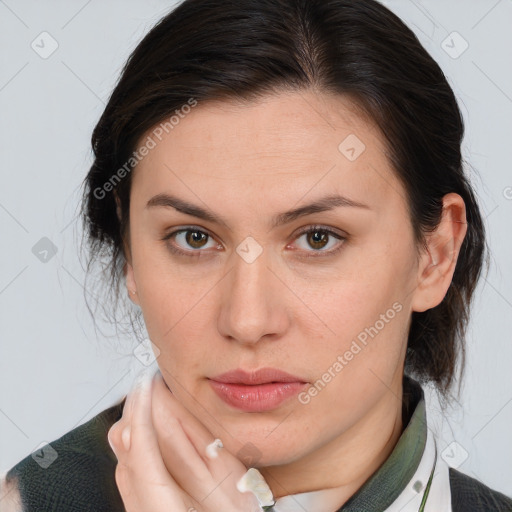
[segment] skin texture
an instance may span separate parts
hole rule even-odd
[[[255,496],[251,493],[234,492],[236,481],[245,473],[246,468],[236,457],[223,449],[216,458],[209,458],[204,447],[215,440],[202,424],[187,411],[169,391],[159,373],[153,379],[147,370],[139,376],[125,403],[121,420],[114,424],[109,431],[108,437],[118,461],[116,468],[116,481],[127,512],[151,511],[155,512],[172,510],[176,512],[214,512],[220,510],[227,512],[256,512],[260,510]],[[167,454],[166,461],[161,457],[161,450]]]
[[[22,512],[22,504],[18,484],[16,480],[7,483],[6,478],[6,474],[0,474],[0,510],[3,512]]]
[[[441,302],[451,282],[459,249],[467,229],[463,198],[451,192],[444,197],[443,219],[438,229],[428,237],[428,251],[419,250],[414,241],[404,189],[391,168],[381,132],[359,114],[347,98],[310,91],[280,93],[249,104],[210,102],[195,106],[138,164],[132,177],[129,238],[126,242],[126,281],[129,297],[141,308],[150,338],[160,352],[157,362],[167,386],[179,402],[231,453],[244,460],[250,451],[250,464],[260,469],[276,497],[339,486],[341,506],[388,457],[402,432],[402,376],[411,312],[428,310]],[[305,405],[295,396],[276,409],[261,413],[244,413],[225,404],[213,391],[207,379],[238,367],[249,371],[265,367],[279,368],[313,385],[331,368],[331,380]],[[313,214],[271,229],[272,216],[336,193],[367,205],[368,209],[345,206]],[[225,218],[226,226],[185,214],[170,207],[145,207],[149,199],[160,193],[171,194]],[[364,329],[374,325],[397,302],[401,307],[343,368],[332,375],[334,364]],[[365,144],[365,149],[353,162],[337,148],[352,133]],[[250,235],[264,251],[249,264],[235,250]],[[323,244],[298,230],[319,224],[347,238],[343,242],[325,232]],[[187,227],[210,235],[202,240],[184,232],[164,242],[162,236]],[[190,255],[174,255],[168,247],[178,247]],[[172,456],[162,447],[163,461]],[[164,435],[164,423],[156,428]],[[339,253],[324,255],[339,247]]]

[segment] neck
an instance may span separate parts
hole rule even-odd
[[[405,426],[402,421],[402,375],[393,384],[392,388],[384,394],[379,402],[357,423],[321,448],[290,464],[260,468],[259,469],[271,488],[275,499],[288,495],[327,489],[333,489],[341,507],[388,458],[398,441]]]

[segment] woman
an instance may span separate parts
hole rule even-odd
[[[85,180],[84,217],[93,260],[108,255],[114,291],[121,284],[142,314],[157,361],[124,400],[19,463],[6,474],[4,503],[22,510],[233,511],[407,511],[512,510],[512,499],[447,466],[427,422],[422,383],[433,382],[446,401],[464,361],[464,330],[485,255],[483,222],[475,196],[463,172],[460,150],[464,127],[455,97],[438,65],[399,18],[375,1],[321,0],[186,0],[153,28],[132,54],[91,138],[96,159]],[[43,470],[36,458],[47,459],[51,447],[59,455]]]

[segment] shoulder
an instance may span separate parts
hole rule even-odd
[[[471,512],[476,511],[512,512],[512,498],[504,494],[490,488],[481,482],[453,468],[449,468],[450,484],[452,499],[452,506],[453,512]]]
[[[115,470],[117,460],[108,442],[107,434],[112,424],[121,419],[125,397],[120,402],[104,410],[85,423],[79,426],[27,456],[6,472],[0,484],[0,498],[6,497],[7,504],[12,512],[28,512],[43,510],[58,510],[63,512],[108,511],[125,511],[115,481]]]

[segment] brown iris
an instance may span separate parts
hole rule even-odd
[[[307,235],[308,243],[310,243],[311,247],[316,248],[314,249],[319,249],[323,248],[326,244],[328,240],[329,235],[325,232],[320,230],[316,230],[314,231],[310,231]],[[320,243],[320,246],[316,245]]]
[[[186,233],[186,241],[190,246],[196,248],[200,248],[204,246],[200,244],[202,243],[200,242],[206,242],[208,237],[208,235],[199,231],[195,231],[189,230]],[[194,244],[199,244],[197,245]]]

